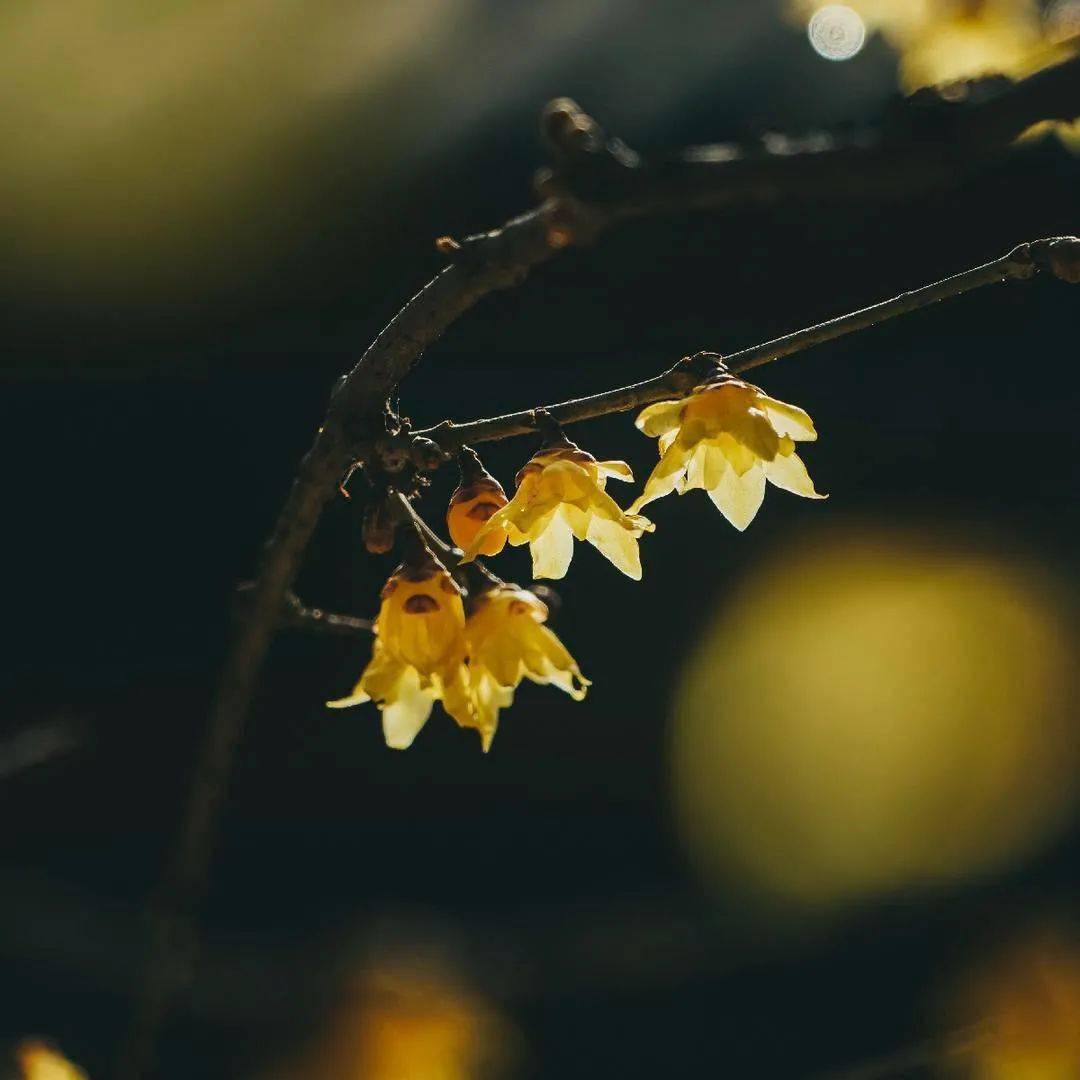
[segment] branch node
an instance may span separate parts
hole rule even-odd
[[[1042,269],[1047,269],[1061,280],[1071,284],[1080,284],[1080,237],[1072,236],[1062,236],[1036,241],[1028,245],[1030,258]]]
[[[700,351],[682,359],[667,372],[666,380],[672,389],[681,393],[709,380],[728,373],[721,354],[709,351]]]

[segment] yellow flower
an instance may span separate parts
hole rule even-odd
[[[513,546],[529,543],[532,556],[534,578],[563,578],[573,556],[573,538],[591,543],[620,570],[637,581],[642,575],[637,539],[654,526],[644,517],[624,512],[605,491],[607,477],[630,481],[634,476],[624,461],[599,461],[570,442],[540,449],[518,473],[514,498],[482,526],[466,550],[463,561],[475,559],[491,532],[504,528]]]
[[[524,677],[541,684],[554,684],[578,701],[584,698],[589,682],[582,674],[576,662],[556,635],[544,625],[548,615],[548,608],[533,592],[504,584],[482,595],[467,619],[465,629],[470,687],[484,749],[488,748],[496,730],[500,709],[512,703],[514,691]]]
[[[676,489],[680,494],[696,488],[704,489],[726,518],[739,530],[747,528],[763,502],[766,480],[790,492],[810,498],[827,497],[817,493],[801,459],[795,452],[795,441],[814,441],[817,435],[810,417],[801,409],[769,397],[757,387],[729,376],[697,387],[686,399],[659,402],[644,409],[635,423],[646,435],[658,437],[661,459],[647,481],[643,493],[630,508],[631,513]]]
[[[408,748],[427,720],[437,699],[460,726],[475,726],[465,669],[464,612],[461,590],[444,567],[428,553],[416,564],[399,567],[385,585],[375,628],[375,641],[371,659],[349,697],[327,702],[328,707],[339,709],[373,700],[381,710],[384,738],[390,748]]]
[[[446,517],[448,530],[455,545],[466,550],[475,540],[478,532],[491,517],[508,503],[506,493],[496,479],[484,469],[476,453],[465,446],[461,454],[462,481],[451,497]],[[507,543],[507,532],[501,528],[495,528],[487,532],[477,550],[478,555],[491,556],[499,554]]]

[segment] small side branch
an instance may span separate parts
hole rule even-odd
[[[1031,278],[1041,268],[1052,272],[1063,280],[1074,282],[1080,280],[1080,237],[1058,237],[1021,244],[1003,257],[879,303],[726,356],[723,365],[732,373],[741,373],[804,350],[990,284]],[[715,354],[697,354],[654,378],[609,391],[548,406],[543,409],[562,425],[633,409],[683,393],[703,379],[695,373],[695,360]],[[449,455],[463,445],[536,433],[536,410],[528,410],[460,424],[445,423],[417,434],[437,442]]]
[[[347,637],[370,637],[373,632],[373,620],[366,619],[350,615],[328,612],[320,608],[305,606],[294,594],[289,594],[281,626],[286,628]]]

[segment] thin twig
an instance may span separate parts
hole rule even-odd
[[[865,144],[829,140],[802,147],[763,145],[762,152],[748,159],[698,151],[670,162],[649,163],[606,139],[596,123],[566,103],[547,111],[547,134],[557,166],[544,187],[549,197],[537,208],[490,232],[440,246],[456,258],[400,310],[336,388],[323,424],[300,469],[264,549],[247,618],[234,637],[210,710],[177,840],[152,911],[149,955],[116,1074],[123,1080],[137,1080],[147,1072],[169,1000],[188,975],[183,959],[192,952],[194,912],[203,894],[218,820],[238,742],[288,594],[322,511],[350,462],[366,455],[385,432],[384,404],[427,348],[488,293],[520,285],[530,270],[571,244],[587,242],[626,218],[691,209],[822,196],[875,198],[897,194],[907,176],[908,190],[958,180],[989,156],[1003,151],[1020,131],[1038,121],[1080,115],[1080,57],[1049,71],[998,89],[984,100],[938,110],[933,134],[918,124],[898,124]]]
[[[351,637],[369,637],[373,631],[373,620],[345,614],[329,612],[317,607],[308,607],[291,594],[281,626],[288,628]]]
[[[1070,243],[1080,247],[1080,239],[1063,237],[1020,245],[1001,258],[870,306],[723,357],[725,367],[731,372],[740,373],[896,317],[989,284],[1031,278],[1039,268],[1049,266],[1050,253]],[[683,393],[697,381],[682,363],[654,378],[609,391],[548,406],[543,409],[561,424],[575,423],[603,415],[630,410]],[[460,424],[445,423],[416,434],[434,440],[449,454],[462,445],[536,433],[536,410],[527,410]]]

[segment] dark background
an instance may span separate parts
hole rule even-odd
[[[555,625],[595,684],[584,706],[542,687],[523,686],[488,756],[438,712],[407,754],[384,748],[374,710],[327,712],[321,702],[348,689],[366,658],[366,644],[285,633],[276,644],[241,750],[205,910],[205,963],[164,1034],[161,1076],[237,1076],[280,1058],[314,1030],[352,966],[372,948],[436,941],[522,1031],[524,1075],[660,1075],[807,1076],[858,1062],[934,1034],[926,1003],[944,978],[1026,912],[1071,905],[1078,879],[1078,834],[988,880],[864,904],[837,920],[769,930],[705,887],[683,855],[668,810],[666,711],[679,664],[708,614],[761,557],[830,514],[971,528],[1060,568],[1071,566],[1075,525],[1076,295],[1053,280],[996,287],[777,364],[761,378],[771,393],[809,408],[823,436],[805,455],[827,505],[771,494],[751,530],[737,535],[701,496],[660,503],[640,585],[620,577],[591,549],[577,552]],[[477,5],[445,54],[339,96],[282,142],[306,179],[275,182],[276,156],[254,166],[230,203],[207,202],[188,223],[163,223],[156,244],[110,233],[99,266],[12,228],[0,294],[9,524],[3,731],[0,1036],[52,1036],[94,1075],[104,1075],[127,1016],[143,927],[140,916],[173,832],[229,628],[230,590],[247,576],[336,378],[440,263],[431,238],[490,227],[530,204],[530,174],[542,161],[535,116],[546,98],[569,93],[632,145],[647,149],[876,118],[895,90],[894,58],[878,38],[849,64],[827,64],[766,4],[623,4],[537,46],[520,4]],[[1080,161],[1055,142],[1036,142],[956,189],[897,201],[759,207],[627,225],[593,249],[572,250],[536,272],[521,289],[486,299],[429,352],[401,389],[401,408],[421,424],[535,405],[646,377],[697,348],[731,351],[997,256],[1022,240],[1076,231]],[[356,509],[338,501],[327,512],[297,590],[310,603],[367,615],[394,560],[363,555]],[[600,457],[625,457],[643,478],[656,451],[623,417],[605,417],[575,435]],[[508,484],[530,446],[515,439],[485,453],[488,466]],[[437,523],[453,477],[438,476],[425,506]],[[527,579],[526,555],[504,555],[508,575]],[[457,106],[455,71],[478,89]]]

